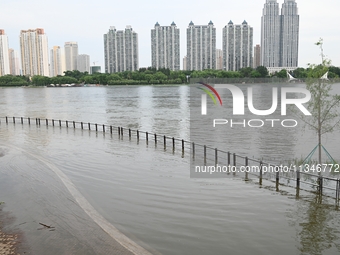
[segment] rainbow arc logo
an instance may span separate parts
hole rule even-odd
[[[202,82],[199,82],[199,84],[200,84],[206,87],[207,88],[203,88],[199,87],[197,88],[205,92],[207,94],[202,94],[201,101],[202,99],[202,106],[201,111],[202,115],[206,115],[207,110],[207,106],[206,105],[207,99],[206,95],[209,95],[215,105],[217,104],[217,100],[215,99],[217,98],[221,106],[222,106],[222,102],[221,98],[219,94],[216,90],[215,88],[210,85],[206,84]],[[215,97],[216,95],[216,98]]]

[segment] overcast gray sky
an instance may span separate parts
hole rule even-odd
[[[63,46],[66,41],[78,41],[79,54],[90,54],[91,66],[94,61],[104,69],[103,34],[107,32],[110,26],[114,26],[119,30],[123,30],[129,24],[139,35],[139,67],[151,66],[151,30],[157,21],[162,25],[170,25],[173,20],[180,30],[181,52],[181,67],[182,59],[186,54],[186,29],[191,20],[196,25],[206,25],[211,19],[216,27],[217,37],[217,48],[221,49],[222,41],[222,28],[231,20],[236,24],[241,24],[245,19],[254,29],[254,45],[260,43],[262,9],[266,0],[211,0],[207,1],[179,0],[166,1],[162,0],[141,1],[131,0],[120,1],[116,0],[62,0],[54,1],[44,0],[0,0],[0,29],[4,29],[9,39],[9,47],[19,51],[19,38],[20,30],[25,29],[44,28],[48,37],[49,49],[56,45]],[[333,65],[340,66],[340,0],[297,0],[300,18],[299,67],[306,67],[308,63],[320,63],[321,61],[319,49],[314,44],[321,36],[324,40],[324,52],[332,61]],[[285,0],[279,0],[280,7]]]

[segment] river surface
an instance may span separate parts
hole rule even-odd
[[[190,156],[163,146],[142,140],[137,141],[134,135],[131,140],[126,136],[118,138],[117,131],[113,134],[64,127],[8,123],[1,119],[0,130],[0,201],[6,201],[3,209],[11,213],[14,218],[8,228],[23,231],[28,247],[27,254],[113,254],[118,244],[103,230],[77,201],[77,197],[82,196],[108,224],[112,224],[129,238],[154,254],[340,254],[340,225],[338,208],[334,204],[334,199],[324,197],[321,203],[319,197],[312,193],[302,191],[297,199],[294,189],[282,186],[278,192],[270,181],[259,185],[256,179],[244,181],[243,176],[231,176],[221,179],[200,179],[190,178]],[[0,117],[10,116],[70,120],[112,125],[141,130],[187,140],[194,139],[197,143],[209,141],[190,135],[190,88],[186,86],[118,86],[113,87],[63,88],[0,88]],[[230,151],[266,160],[300,158],[315,147],[314,133],[300,128],[287,134],[267,131],[242,131],[232,130],[228,138]],[[325,137],[324,144],[333,156],[339,161],[339,132]],[[65,180],[80,193],[75,195],[65,185]],[[44,228],[39,222],[56,228],[52,229]],[[254,93],[266,94],[259,87]]]

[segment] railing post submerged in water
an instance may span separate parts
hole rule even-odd
[[[235,168],[236,170],[236,164],[237,166],[236,159],[236,155],[237,154],[233,153],[233,165]],[[236,175],[236,171],[233,171],[233,175]]]
[[[276,191],[279,191],[279,167],[277,166],[275,167],[276,173]]]
[[[324,177],[320,176],[318,178],[318,190],[320,195],[322,195],[323,191],[323,178]]]
[[[204,145],[204,164],[206,164],[207,160],[207,153],[206,148],[207,150],[206,145]]]
[[[301,170],[297,169],[296,174],[296,188],[299,189],[300,189],[300,171]]]
[[[245,157],[245,179],[247,182],[248,178],[248,157]]]
[[[336,203],[339,204],[340,198],[340,179],[337,179],[336,192]]]
[[[262,179],[263,175],[262,164],[263,166],[262,161],[260,161],[260,173],[259,180],[259,184],[262,185]]]
[[[215,166],[217,166],[218,162],[218,152],[216,147],[215,149]]]

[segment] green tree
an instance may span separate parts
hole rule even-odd
[[[87,75],[88,75],[88,72],[81,72],[78,70],[74,70],[72,71],[64,71],[64,75],[66,76],[75,78],[77,81],[77,82],[81,80],[81,78],[82,78]]]
[[[268,76],[268,71],[266,67],[264,66],[259,66],[256,68],[256,72],[257,71],[261,74],[261,78],[262,76],[263,78]]]
[[[32,84],[33,84],[37,86],[45,86],[50,84],[51,83],[51,79],[49,77],[38,75],[36,75],[32,77]]]
[[[170,69],[166,68],[159,68],[158,71],[161,72],[168,77],[170,76]]]
[[[261,76],[261,75],[257,70],[253,70],[250,75],[252,78],[260,78]]]
[[[29,78],[25,76],[21,76],[5,75],[0,77],[0,86],[27,86],[29,82]]]
[[[278,78],[287,78],[287,70],[285,69],[283,69],[281,70],[275,74]]]
[[[239,71],[241,75],[241,77],[251,77],[251,73],[253,70],[253,68],[249,67],[244,67],[246,68],[241,68]]]
[[[335,75],[332,77],[330,76],[328,76],[332,78],[334,77],[335,78],[340,77],[340,68],[338,67],[331,66],[330,65],[329,70],[330,75],[331,73]]]
[[[301,115],[301,118],[306,124],[308,126],[317,133],[318,147],[318,161],[320,165],[322,162],[322,135],[332,132],[339,126],[340,121],[339,117],[340,95],[331,95],[332,86],[328,79],[322,78],[329,70],[330,60],[325,59],[323,51],[323,40],[321,39],[315,44],[319,46],[321,52],[322,64],[320,65],[309,65],[307,82],[306,80],[307,88],[311,94],[311,100],[307,103],[307,107],[311,114],[311,116],[306,117]]]
[[[108,80],[122,80],[122,79],[119,74],[115,73],[113,73],[108,76]]]
[[[300,67],[294,70],[292,76],[293,74],[293,77],[301,79],[303,78],[307,78],[308,74],[307,70],[303,68]]]
[[[158,80],[161,82],[159,83],[164,83],[164,80],[165,82],[168,78],[163,72],[159,71],[154,74],[154,79]]]

